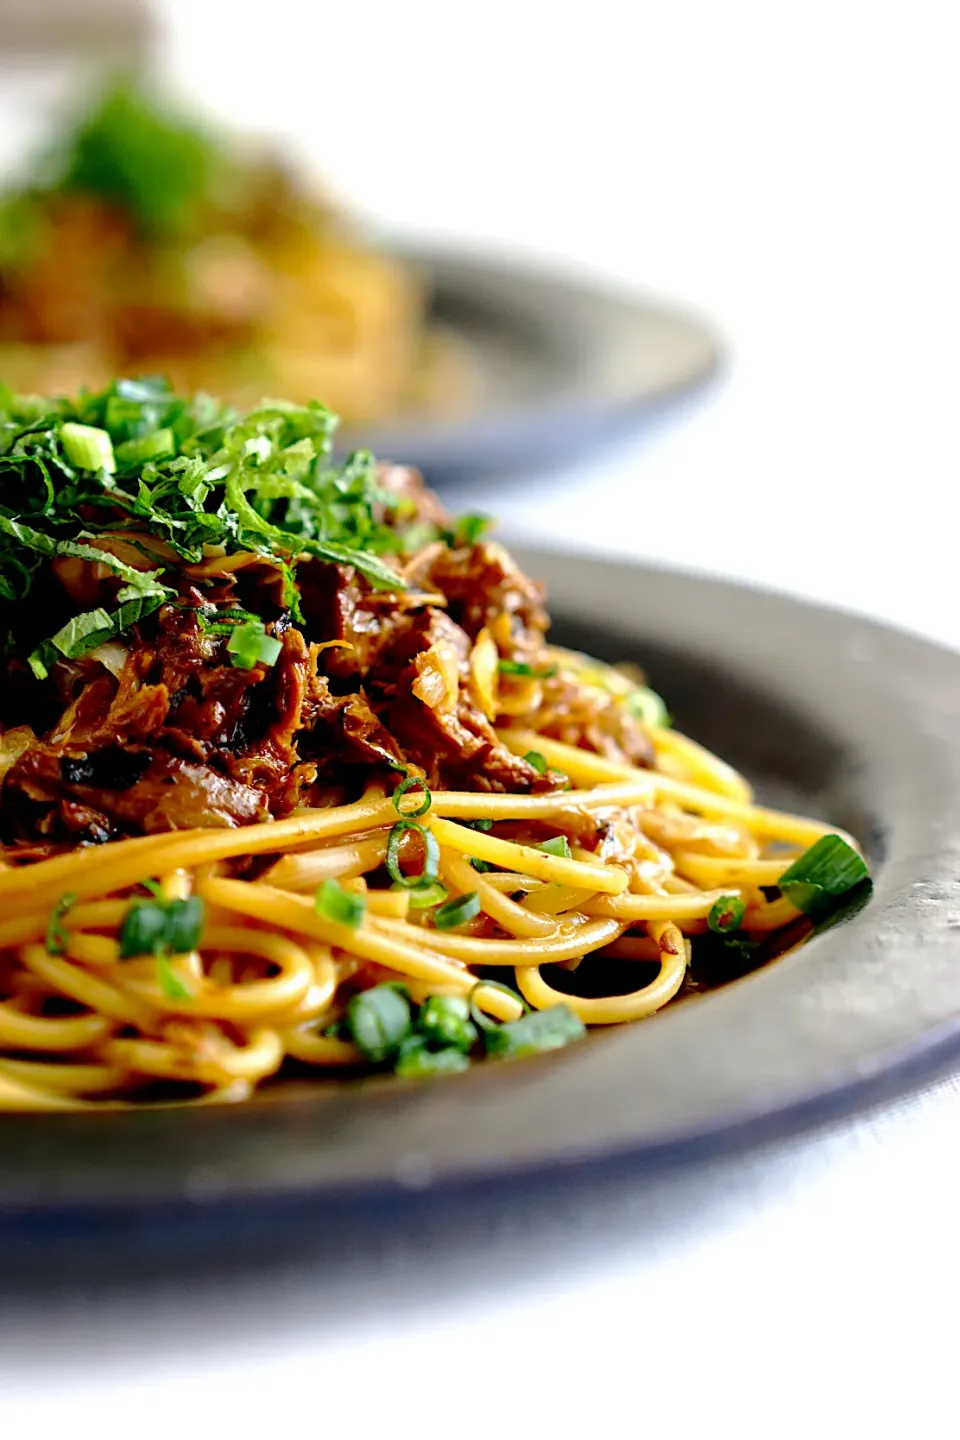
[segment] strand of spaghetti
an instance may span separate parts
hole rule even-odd
[[[567,910],[581,907],[587,901],[595,897],[596,891],[592,894],[576,887],[555,885],[550,885],[531,893],[523,900],[522,905],[525,910],[533,914],[548,916],[556,916]]]
[[[85,1108],[85,1102],[66,1095],[45,1091],[40,1088],[0,1074],[0,1111],[72,1110]]]
[[[439,952],[472,965],[535,965],[580,957],[607,944],[619,935],[623,927],[614,920],[596,920],[580,925],[568,921],[561,924],[552,936],[532,939],[489,939],[438,931],[430,933],[430,945]],[[409,939],[418,932],[415,927],[392,921],[375,921],[376,928],[402,939]]]
[[[690,895],[646,895],[634,894],[622,895],[614,898],[599,896],[582,904],[582,909],[587,915],[612,916],[625,921],[661,921],[705,918],[723,894],[737,894],[736,889],[723,892],[700,892]]]
[[[666,755],[679,762],[692,783],[726,796],[739,803],[750,804],[752,800],[752,790],[744,777],[726,762],[691,738],[671,728],[652,726],[647,729],[659,761]]]
[[[289,938],[270,931],[247,928],[214,926],[203,932],[202,949],[257,956],[276,966],[280,973],[273,977],[224,986],[203,982],[191,995],[180,997],[166,995],[154,976],[149,980],[133,978],[127,982],[127,988],[167,1013],[216,1019],[245,1025],[296,1006],[315,982],[315,968],[305,950]],[[335,977],[331,975],[328,989],[330,999],[336,987]]]
[[[658,937],[658,954],[661,966],[658,976],[652,983],[630,994],[603,998],[587,998],[556,991],[544,981],[539,967],[517,967],[516,978],[521,992],[531,1005],[542,1010],[563,1002],[573,1009],[586,1024],[616,1024],[644,1018],[666,1005],[676,994],[682,984],[686,972],[687,954],[682,938],[672,926],[664,925]]]
[[[75,1094],[100,1094],[115,1091],[122,1087],[126,1075],[121,1069],[94,1063],[58,1064],[2,1057],[0,1061],[0,1074],[26,1084],[36,1085],[45,1090]]]
[[[221,830],[195,830],[117,841],[89,850],[47,860],[10,872],[0,873],[0,896],[9,895],[22,899],[47,891],[56,899],[65,888],[80,899],[119,890],[151,876],[229,858],[268,853],[304,843],[311,843],[320,836],[338,836],[391,823],[397,815],[391,800],[376,798],[330,809],[300,812],[286,819]]]
[[[265,882],[282,889],[298,892],[312,891],[326,878],[346,879],[364,874],[382,864],[386,854],[389,830],[385,829],[374,835],[348,844],[284,855],[261,877]]]
[[[477,892],[482,910],[503,929],[514,936],[526,937],[553,935],[557,926],[551,919],[528,913],[525,909],[489,883],[483,875],[474,870],[464,858],[452,850],[446,849],[441,852],[440,874],[452,893],[469,894],[472,890]]]
[[[404,925],[404,922],[384,920],[365,923],[354,929],[322,917],[308,899],[258,883],[221,879],[205,881],[201,893],[212,902],[250,917],[266,921],[280,928],[320,940],[363,959],[376,962],[395,972],[410,974],[431,982],[454,986],[459,994],[469,993],[476,983],[474,977],[422,944],[422,932],[411,926],[404,926],[419,943],[405,943],[381,932],[384,926]],[[491,991],[488,1009],[499,1019],[517,1019],[522,1009],[499,991]]]
[[[801,913],[783,896],[775,901],[747,909],[742,922],[742,928],[748,931],[762,931],[766,932],[778,929],[798,919]]]
[[[545,794],[529,795],[462,792],[434,792],[431,813],[450,819],[490,818],[496,820],[552,818],[577,809],[616,808],[648,802],[656,791],[652,772],[634,770],[628,779],[619,778],[617,782],[578,790],[557,791]]]
[[[776,885],[780,877],[792,862],[793,857],[760,860],[747,858],[740,860],[729,857],[706,856],[687,851],[676,851],[674,857],[678,871],[696,881],[712,888],[718,887],[729,882],[761,887]]]
[[[507,868],[524,870],[535,877],[554,882],[575,885],[586,891],[598,891],[615,895],[622,893],[628,885],[628,876],[625,870],[614,865],[576,861],[548,854],[532,846],[516,843],[435,817],[432,812],[426,820],[439,843],[464,854]]]
[[[29,944],[23,946],[19,952],[24,965],[43,980],[54,990],[78,1002],[86,1008],[140,1029],[152,1029],[157,1023],[156,1012],[137,998],[120,992],[112,985],[91,973],[50,954],[41,945]]]
[[[189,1052],[168,1042],[138,1038],[117,1038],[107,1042],[100,1051],[107,1063],[120,1065],[128,1071],[174,1080],[183,1080],[215,1085],[234,1080],[259,1081],[274,1073],[282,1063],[284,1051],[277,1033],[269,1028],[253,1032],[245,1044],[234,1045],[221,1035],[216,1046],[207,1043]]]
[[[87,905],[76,906],[61,917],[60,924],[65,931],[102,928],[114,928],[120,925],[129,907],[129,901],[100,901]],[[42,939],[46,932],[50,917],[49,907],[32,909],[31,913],[0,921],[0,949],[11,948],[27,942]]]
[[[499,737],[514,753],[522,755],[535,747],[549,763],[580,783],[599,784],[639,774],[649,776],[657,793],[678,800],[685,806],[709,816],[726,816],[736,819],[756,833],[809,845],[826,834],[837,834],[858,850],[856,842],[845,832],[836,827],[802,817],[739,802],[653,771],[644,772],[539,735],[535,731],[505,729],[498,732]]]
[[[304,1063],[321,1066],[363,1065],[363,1057],[356,1047],[348,1042],[320,1034],[314,1024],[305,1024],[279,1031],[279,1037],[287,1054]]]
[[[88,1049],[103,1040],[114,1028],[104,1015],[96,1013],[66,1017],[37,1016],[26,1014],[5,1003],[0,1001],[0,1043],[13,1049],[25,1051],[66,1052]]]

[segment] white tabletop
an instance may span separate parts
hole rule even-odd
[[[809,0],[801,8],[740,0],[570,7],[496,0],[467,9],[419,0],[296,18],[293,0],[262,7],[224,7],[171,0],[179,74],[224,115],[273,126],[324,157],[330,178],[375,221],[452,240],[472,237],[635,283],[702,308],[728,338],[731,358],[721,382],[629,445],[558,475],[513,478],[482,497],[512,532],[740,576],[876,615],[960,645],[956,400],[960,375],[956,140],[959,119],[949,5],[923,0],[907,8],[860,0]],[[459,1233],[437,1213],[415,1233],[386,1234],[367,1254],[313,1259],[242,1285],[225,1276],[144,1299],[127,1291],[94,1304],[78,1289],[42,1314],[19,1302],[0,1314],[0,1415],[12,1433],[196,1436],[214,1424],[230,1438],[329,1428],[344,1434],[567,1434],[589,1422],[682,1437],[728,1428],[746,1436],[956,1434],[953,1299],[960,1273],[955,1236],[960,1204],[960,1090],[949,1077],[902,1101],[824,1132],[647,1185],[559,1186],[548,1207],[473,1215]]]

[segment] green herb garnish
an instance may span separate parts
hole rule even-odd
[[[539,752],[531,750],[525,753],[523,757],[524,761],[537,771],[538,774],[544,775],[548,768],[547,762],[544,756]]]
[[[479,913],[481,908],[478,892],[472,892],[452,898],[438,908],[433,915],[433,920],[437,929],[453,929],[467,922]]]
[[[388,983],[376,986],[352,996],[347,1007],[346,1025],[350,1038],[367,1060],[378,1064],[396,1057],[403,1042],[410,1033],[412,1025],[410,1003],[399,987]]]
[[[553,856],[568,859],[572,859],[572,852],[567,837],[563,835],[557,835],[532,847]]]
[[[416,1026],[418,1033],[432,1043],[455,1047],[465,1052],[469,1051],[477,1041],[478,1033],[470,1018],[470,1008],[468,1000],[464,996],[433,995],[428,997],[421,1007],[417,1017]]]
[[[405,889],[417,889],[432,885],[437,881],[439,865],[439,845],[433,833],[414,820],[405,818],[396,822],[391,829],[388,840],[385,864],[391,879],[395,884]],[[404,835],[408,830],[420,834],[424,848],[424,868],[419,875],[406,876],[399,865],[399,849]]]
[[[315,908],[318,914],[331,921],[354,928],[361,924],[366,913],[366,901],[363,895],[346,890],[334,879],[326,878],[318,888],[315,895]]]
[[[404,818],[419,818],[429,811],[432,801],[431,793],[423,777],[407,775],[397,786],[392,797],[394,806],[400,816]],[[412,788],[419,788],[422,792],[422,799],[418,808],[402,809],[400,802],[403,796]]]
[[[119,954],[121,960],[157,954],[175,955],[188,953],[196,948],[203,930],[205,906],[202,898],[194,896],[186,899],[154,899],[134,902],[125,915],[119,935]]]
[[[485,1030],[485,1042],[487,1054],[499,1058],[516,1058],[562,1047],[582,1038],[586,1032],[583,1022],[566,1004],[557,1004],[546,1010],[531,1012],[515,1020]]]
[[[783,873],[778,887],[794,906],[817,924],[829,918],[840,906],[851,891],[870,882],[869,870],[861,857],[841,836],[830,834],[820,838]]]
[[[744,902],[741,898],[731,895],[724,895],[713,906],[707,918],[708,929],[720,934],[725,934],[737,930],[743,919],[746,907]]]
[[[259,664],[273,666],[282,651],[282,642],[277,638],[266,635],[264,624],[259,619],[248,620],[233,628],[226,646],[233,665],[239,668],[250,669]]]
[[[454,1046],[433,1049],[426,1038],[418,1034],[407,1036],[400,1047],[395,1068],[396,1076],[403,1078],[425,1078],[435,1075],[461,1072],[469,1068],[469,1059],[461,1048]]]
[[[541,668],[537,668],[528,663],[506,659],[499,659],[499,669],[502,674],[542,679],[551,678],[557,674],[559,668],[555,665]]]
[[[76,896],[72,893],[64,893],[56,902],[51,913],[45,936],[45,948],[49,954],[57,956],[64,954],[69,936],[62,923],[64,918],[76,902]]]

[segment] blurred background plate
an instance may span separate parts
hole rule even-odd
[[[424,470],[432,484],[555,465],[627,434],[715,375],[722,355],[718,339],[705,322],[683,309],[500,256],[396,246],[388,247],[411,262],[428,289],[430,317],[462,344],[472,371],[470,406],[447,418],[411,415],[384,425],[343,432],[343,448],[361,445]]]

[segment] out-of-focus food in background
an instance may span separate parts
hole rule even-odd
[[[353,424],[381,420],[409,411],[440,413],[457,408],[470,391],[469,360],[455,340],[428,323],[425,298],[414,272],[401,261],[370,246],[346,217],[294,174],[278,155],[223,141],[127,81],[112,85],[96,106],[32,168],[28,182],[0,197],[0,376],[15,389],[53,393],[103,385],[114,373],[165,374],[177,388],[211,390],[243,404],[270,393],[302,400],[318,396]]]

